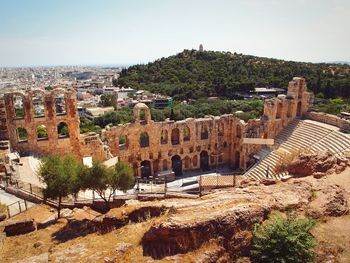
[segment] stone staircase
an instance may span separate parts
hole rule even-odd
[[[269,150],[268,148],[264,148],[255,155],[260,161],[251,169],[245,173],[245,176],[251,177],[256,179],[267,178],[265,177],[279,179],[283,177],[288,176],[287,172],[278,174],[274,171],[278,164],[284,159],[284,155],[301,152],[322,152],[327,150],[333,153],[334,155],[339,156],[343,155],[345,152],[350,150],[350,136],[342,133],[336,130],[314,122],[309,122],[306,120],[295,119],[290,123],[279,133],[275,139],[275,143],[272,148],[275,150]]]

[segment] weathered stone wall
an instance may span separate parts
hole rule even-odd
[[[225,164],[237,168],[246,169],[254,154],[261,149],[262,145],[243,144],[243,138],[273,138],[292,120],[303,115],[308,110],[309,97],[304,78],[295,78],[289,83],[287,95],[281,95],[276,98],[265,101],[264,114],[260,120],[250,120],[246,123],[231,115],[225,115],[218,117],[210,117],[198,119],[189,119],[178,121],[152,122],[149,108],[143,104],[137,104],[134,109],[134,123],[127,124],[109,128],[103,131],[102,138],[109,147],[113,156],[119,156],[121,160],[127,162],[134,168],[135,174],[140,175],[152,175],[160,171],[169,170],[179,170],[178,175],[183,171],[198,169],[205,170],[209,167]],[[142,134],[147,134],[149,143],[142,148]],[[207,131],[209,136],[202,136],[203,131]],[[145,118],[141,121],[141,112]],[[186,134],[190,135],[186,141]]]
[[[177,160],[183,171],[203,168],[204,170],[208,166],[227,164],[238,167],[240,158],[239,153],[241,150],[241,136],[236,136],[238,128],[240,135],[243,133],[240,120],[232,115],[225,115],[218,117],[211,117],[196,119],[191,118],[181,121],[173,121],[155,122],[151,120],[148,107],[142,103],[135,106],[134,115],[135,122],[127,124],[109,128],[103,131],[102,138],[108,145],[111,151],[114,156],[119,156],[121,160],[130,163],[134,169],[136,174],[140,174],[145,165],[149,168],[151,174],[166,170],[171,170]],[[142,146],[142,134],[147,134],[149,143]],[[140,107],[145,112],[146,120],[140,120]],[[119,138],[124,138],[125,142],[119,144]]]
[[[7,127],[10,141],[11,149],[23,153],[34,153],[43,155],[52,154],[64,155],[67,154],[73,154],[80,157],[84,157],[87,152],[91,154],[91,149],[95,150],[97,154],[96,159],[104,160],[107,157],[101,155],[101,149],[103,150],[102,142],[99,144],[87,142],[81,143],[79,124],[79,117],[77,111],[77,105],[76,92],[73,90],[57,88],[50,92],[40,89],[35,89],[25,92],[6,93],[4,97],[6,108]],[[34,104],[33,99],[36,94],[40,94],[41,101],[45,110],[41,116],[34,113]],[[20,117],[16,116],[14,101],[15,97],[21,98],[24,112],[24,116]],[[59,93],[62,95],[64,108],[61,112],[56,112],[57,106],[55,101]],[[68,136],[59,136],[58,131],[58,125],[64,123],[68,130]],[[37,129],[42,125],[46,128],[48,137],[39,139]],[[25,129],[27,135],[26,139],[19,139],[19,129]],[[92,152],[92,156],[96,155]]]
[[[320,112],[307,112],[305,116],[309,119],[324,123],[338,127],[344,130],[350,130],[350,121],[343,119],[335,115],[328,114]]]
[[[261,117],[267,121],[266,131],[266,138],[273,138],[292,120],[297,117],[303,116],[307,111],[309,107],[311,96],[311,94],[307,92],[307,89],[305,79],[297,77],[294,77],[292,81],[289,82],[288,88],[287,95],[280,95],[276,98],[270,99],[265,101],[264,110],[264,115],[265,116]]]
[[[3,96],[0,95],[0,140],[8,140],[7,124],[6,111],[5,106],[5,102]]]
[[[212,116],[196,119],[191,118],[177,122],[168,120],[163,122],[154,122],[151,118],[150,110],[145,104],[139,103],[134,108],[134,122],[104,129],[101,136],[95,134],[79,135],[79,118],[77,112],[76,94],[74,90],[56,89],[50,92],[39,89],[30,90],[26,93],[20,92],[5,94],[6,115],[8,132],[12,149],[21,152],[29,152],[45,154],[64,154],[71,153],[80,157],[91,156],[95,159],[103,160],[116,156],[133,167],[136,175],[153,175],[158,172],[173,169],[177,175],[187,170],[206,169],[224,164],[236,168],[246,169],[253,155],[261,149],[262,145],[243,144],[243,138],[274,138],[293,118],[301,116],[307,112],[310,99],[310,95],[306,90],[305,80],[301,78],[293,78],[288,87],[288,95],[281,95],[276,98],[265,101],[264,114],[261,119],[250,120],[246,123],[233,115]],[[37,93],[41,94],[44,101],[44,116],[34,116],[33,96]],[[65,114],[57,114],[55,107],[55,93],[63,93],[66,109]],[[16,117],[14,102],[14,96],[22,96],[25,114],[23,118]],[[57,127],[60,122],[64,122],[68,125],[69,137],[59,137]],[[38,125],[45,125],[48,132],[48,139],[38,139],[37,132]],[[19,140],[17,128],[25,128],[28,135],[25,141]]]

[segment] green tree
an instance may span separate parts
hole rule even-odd
[[[22,108],[15,108],[15,117],[18,118],[23,118],[25,114],[24,109]]]
[[[40,179],[46,186],[43,192],[45,198],[58,199],[58,204],[57,208],[58,214],[58,218],[60,218],[60,214],[62,201],[62,198],[66,197],[71,194],[75,195],[79,192],[80,188],[80,182],[79,177],[82,172],[85,168],[75,157],[71,156],[63,156],[53,155],[44,158],[41,162],[37,174]]]
[[[43,125],[41,125],[37,127],[37,137],[40,138],[44,138],[48,137],[48,135],[46,127]]]
[[[58,132],[59,136],[66,136],[70,135],[68,133],[68,127],[66,123],[62,122],[61,123],[60,122],[58,126],[57,129],[58,127]]]
[[[253,232],[253,246],[251,250],[251,256],[254,262],[265,263],[305,263],[314,261],[315,254],[313,250],[316,244],[313,236],[311,235],[310,230],[314,227],[315,223],[314,221],[306,219],[298,219],[291,215],[285,218],[280,214],[275,215],[270,217],[268,221],[260,225],[255,225]]]
[[[114,96],[110,94],[102,94],[100,98],[100,100],[101,106],[106,107],[114,106],[113,107],[116,105],[116,100],[115,96]]]
[[[96,125],[91,121],[83,117],[81,117],[80,120],[80,132],[83,133],[93,132],[100,133],[101,129],[101,127],[97,125]]]
[[[183,52],[166,58],[162,58],[150,63],[142,65],[135,65],[121,71],[119,78],[113,82],[115,86],[129,86],[136,89],[140,89],[171,96],[177,100],[197,99],[212,96],[231,98],[238,92],[248,92],[255,87],[264,86],[270,86],[280,88],[286,88],[290,80],[295,76],[301,76],[307,79],[309,89],[316,93],[323,92],[326,88],[330,89],[329,94],[333,97],[339,96],[350,97],[349,85],[350,81],[349,65],[321,63],[313,63],[297,62],[238,54],[233,54],[229,52],[221,52],[209,51],[199,52],[195,50],[184,50]],[[330,85],[326,87],[327,80],[330,80]]]
[[[125,163],[120,161],[115,166],[115,172],[117,176],[116,177],[117,182],[116,182],[118,185],[118,190],[125,191],[129,189],[134,186],[135,182],[135,179],[132,168]]]
[[[95,191],[105,203],[106,209],[109,210],[110,208],[110,202],[116,190],[122,190],[124,191],[131,188],[134,184],[133,172],[132,169],[122,162],[117,164],[114,168],[109,168],[99,161],[95,161],[91,168],[87,169],[83,174],[82,172],[81,180],[83,189],[89,189]]]
[[[27,134],[27,132],[25,128],[20,127],[19,129],[18,127],[18,136],[20,140],[26,140],[28,139]]]

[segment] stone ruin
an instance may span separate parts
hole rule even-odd
[[[250,120],[246,123],[231,114],[194,119],[190,118],[180,121],[170,121],[156,122],[151,119],[150,109],[144,104],[140,103],[134,107],[134,122],[112,127],[105,127],[100,136],[96,134],[84,135],[79,133],[79,117],[77,111],[77,103],[76,92],[72,89],[57,88],[49,92],[39,89],[33,89],[26,92],[18,92],[6,93],[3,99],[4,103],[0,105],[0,129],[6,127],[7,133],[2,133],[2,139],[8,139],[12,150],[24,153],[31,153],[43,155],[54,154],[73,154],[81,158],[92,155],[93,159],[104,160],[115,157],[129,164],[134,169],[135,175],[148,177],[162,171],[173,170],[176,175],[181,175],[184,171],[200,169],[207,170],[214,166],[225,165],[238,169],[245,170],[253,155],[259,151],[264,143],[264,139],[273,139],[290,121],[305,114],[310,104],[311,94],[307,92],[306,84],[304,78],[293,78],[288,87],[287,95],[282,95],[265,101],[263,115],[260,119]],[[16,108],[18,98],[22,100],[24,113],[18,117]],[[35,110],[38,99],[39,94],[42,100],[42,111],[39,115]],[[257,138],[261,141],[255,144],[245,144],[243,138]],[[47,131],[47,136],[43,137],[39,134],[38,127]],[[60,134],[60,127],[66,127],[66,134]],[[7,119],[1,118],[5,111]],[[26,139],[20,136],[25,131]]]
[[[98,135],[81,135],[79,127],[79,118],[77,110],[77,102],[76,91],[69,89],[57,88],[49,92],[42,89],[33,89],[25,92],[21,91],[6,93],[3,99],[5,104],[1,104],[0,112],[6,112],[6,118],[7,134],[3,134],[2,139],[9,139],[11,151],[17,151],[23,154],[30,153],[41,155],[57,154],[62,155],[71,153],[81,158],[88,155],[92,155],[96,159],[105,160],[107,157],[101,141]],[[65,130],[64,134],[59,133],[60,128]]]

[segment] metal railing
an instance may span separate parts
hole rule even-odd
[[[9,205],[7,205],[7,212],[8,218],[10,218],[23,212],[27,210],[28,210],[28,205],[26,200],[20,200],[18,201],[13,203]]]

